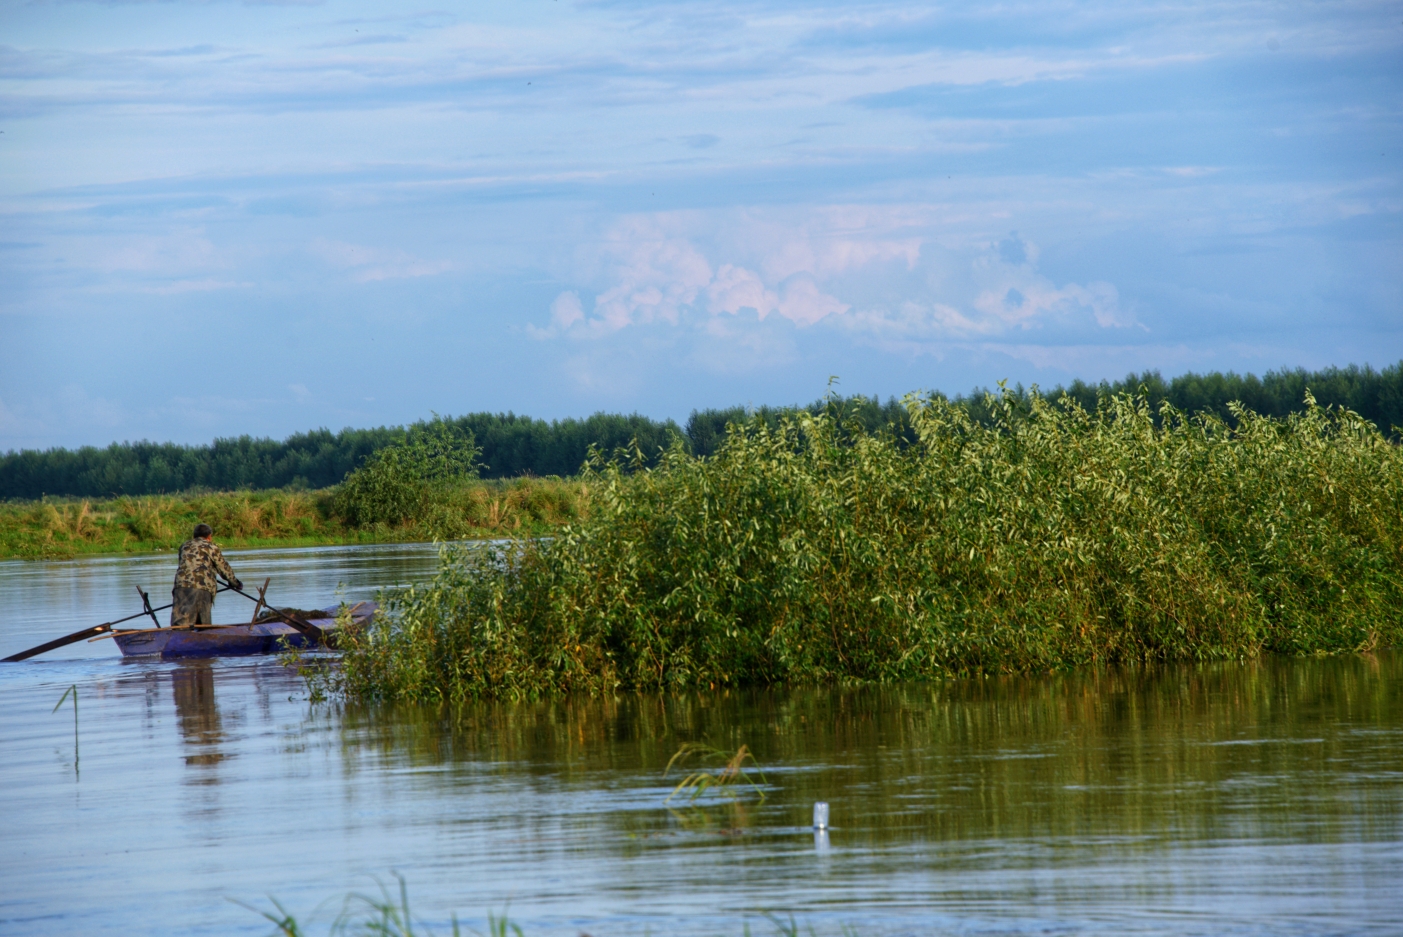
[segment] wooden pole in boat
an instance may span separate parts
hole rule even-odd
[[[148,594],[138,585],[136,588],[142,600],[145,611],[151,618],[157,629],[161,627],[159,620],[156,617],[150,602]]]
[[[147,602],[147,608],[135,614],[78,631],[4,658],[0,662],[18,662],[48,651],[111,631],[114,625],[134,619],[143,617],[149,614],[154,618],[154,612],[171,608],[171,603],[152,609]],[[216,590],[216,593],[227,590],[227,586]]]
[[[263,585],[258,590],[259,595],[254,608],[253,614],[250,620],[250,624],[256,624],[261,607],[265,604],[265,600],[266,590],[270,582],[270,577],[266,577]]]

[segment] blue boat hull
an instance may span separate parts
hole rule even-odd
[[[283,622],[265,622],[260,624],[232,625],[194,629],[150,629],[119,634],[113,637],[122,654],[127,657],[196,658],[265,655],[279,652],[283,647],[305,648],[315,643]],[[376,606],[374,602],[364,602],[352,607],[352,622],[363,625],[373,616]],[[326,635],[334,635],[337,629],[334,617],[310,619],[310,623],[321,628]],[[323,610],[334,616],[340,607],[333,606]]]

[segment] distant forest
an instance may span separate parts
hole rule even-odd
[[[412,426],[299,433],[280,441],[243,436],[192,446],[146,442],[114,443],[104,448],[27,450],[0,455],[0,499],[34,499],[45,495],[96,497],[166,493],[194,489],[227,490],[327,487],[336,484],[377,449],[402,441]],[[598,413],[587,418],[546,421],[513,414],[478,413],[445,419],[481,446],[482,477],[573,475],[579,470],[592,444],[611,452],[635,440],[650,459],[677,436],[697,455],[712,455],[724,439],[727,424],[755,415],[769,422],[791,408],[765,407],[755,410],[739,407],[693,411],[684,430],[671,420],[659,422],[643,416]],[[1403,422],[1403,365],[1402,361],[1381,371],[1354,366],[1310,372],[1303,369],[1268,372],[1262,377],[1230,373],[1186,374],[1167,381],[1157,372],[1129,375],[1122,381],[1089,384],[1079,381],[1041,393],[1054,399],[1066,394],[1093,410],[1102,395],[1145,389],[1154,405],[1164,400],[1188,412],[1211,412],[1231,421],[1228,404],[1236,400],[1257,413],[1279,417],[1302,409],[1307,387],[1321,405],[1338,405],[1356,411],[1396,439]],[[807,408],[837,407],[872,431],[889,426],[905,436],[906,414],[897,399],[881,400],[859,396],[816,401]],[[983,388],[954,399],[983,419]],[[1028,393],[1020,386],[1014,390],[1024,400]]]

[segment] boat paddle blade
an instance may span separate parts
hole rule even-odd
[[[18,662],[54,649],[105,633],[112,629],[112,623],[104,623],[53,640],[7,657],[0,662]]]
[[[144,608],[141,612],[79,631],[2,659],[0,662],[17,662],[60,647],[109,632],[118,624],[149,615],[159,630],[160,624],[154,613],[172,608],[170,603],[154,608],[150,605],[149,596],[137,588],[142,594]],[[232,587],[222,586],[215,590],[216,594],[226,591]]]

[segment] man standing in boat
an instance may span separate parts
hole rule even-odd
[[[236,589],[242,589],[242,583],[234,574],[219,548],[212,541],[212,529],[208,524],[200,523],[194,527],[192,538],[180,546],[178,566],[172,591],[173,601],[170,622],[171,627],[187,627],[199,624],[211,624],[212,605],[216,594],[216,572]]]

